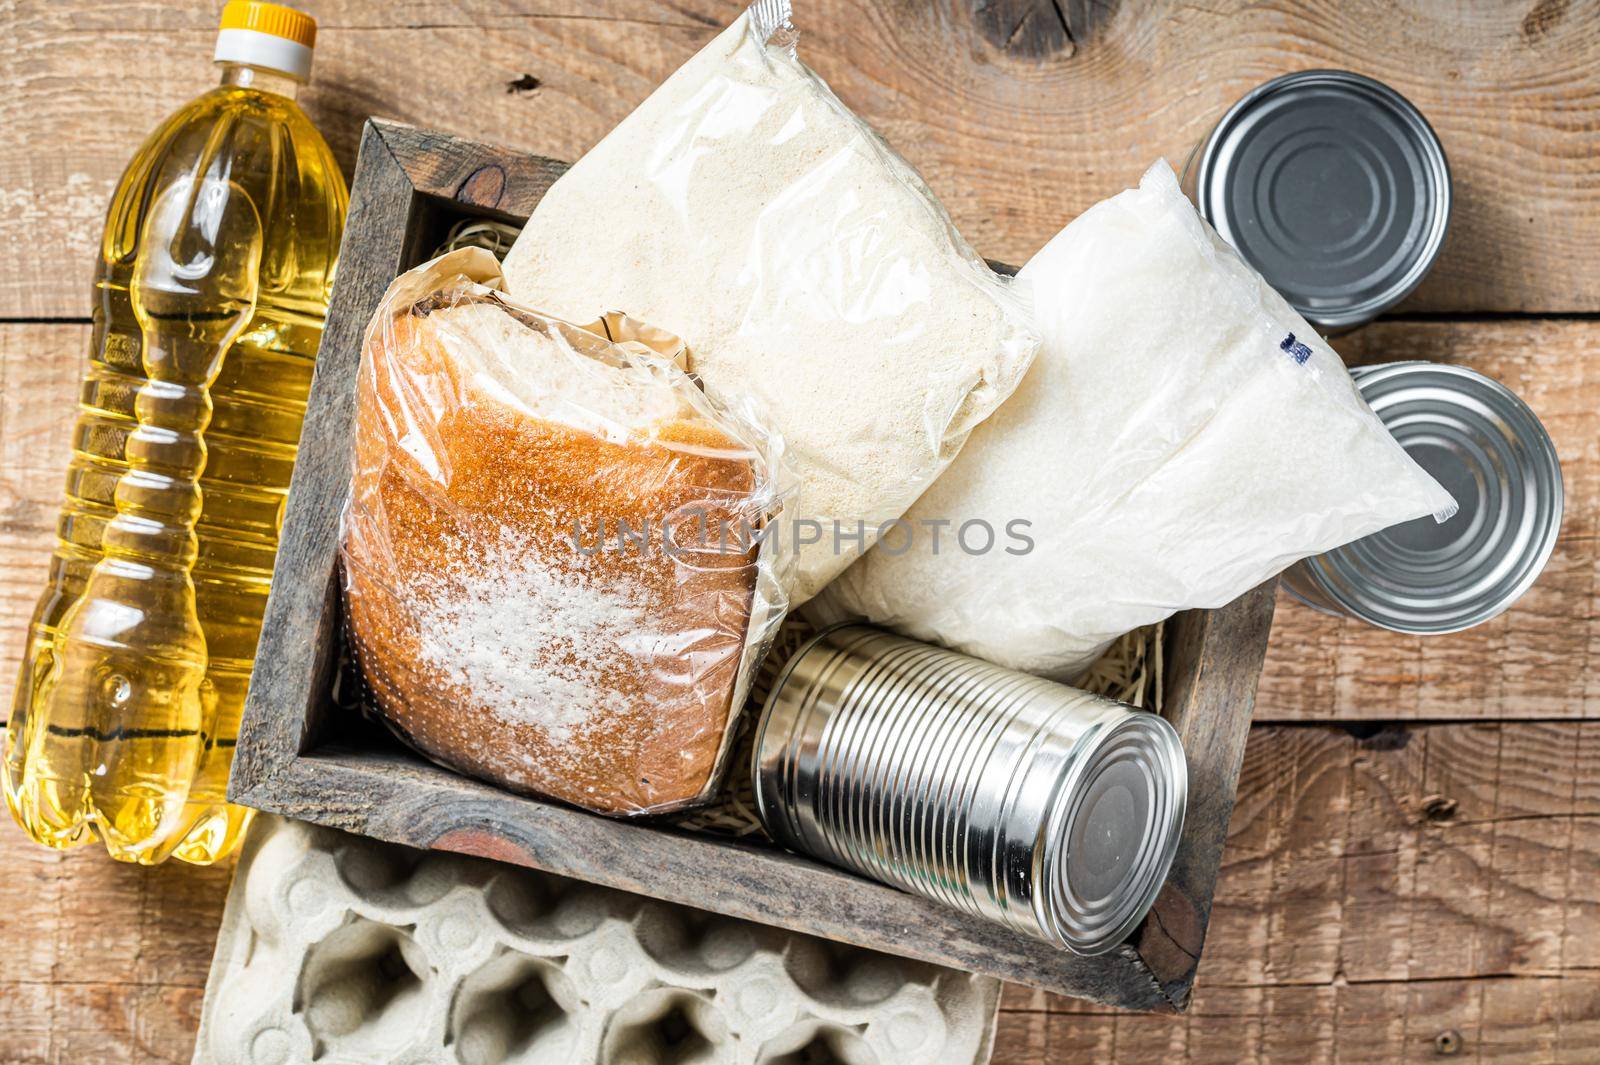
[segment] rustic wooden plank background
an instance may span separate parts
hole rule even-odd
[[[1007,995],[996,1061],[1393,1063],[1445,1060],[1591,1063],[1600,1059],[1600,599],[1595,577],[1600,495],[1600,3],[1286,0],[1122,3],[1038,0],[798,0],[806,58],[925,173],[972,241],[993,257],[1022,261],[1079,209],[1127,185],[1158,154],[1180,162],[1230,100],[1276,73],[1319,66],[1352,68],[1394,84],[1431,118],[1451,158],[1457,202],[1444,258],[1400,315],[1335,342],[1352,363],[1421,357],[1470,365],[1510,383],[1546,421],[1563,460],[1569,506],[1555,557],[1540,584],[1506,616],[1463,635],[1420,640],[1375,632],[1281,600],[1227,852],[1195,1005],[1183,1019],[1110,1015],[1026,991]],[[216,3],[0,2],[0,415],[0,693],[6,705],[26,617],[42,577],[87,329],[87,285],[106,198],[137,142],[169,110],[207,86]],[[570,158],[590,145],[739,9],[720,0],[445,0],[399,5],[367,0],[304,0],[321,22],[316,78],[305,103],[348,167],[362,119],[373,113]],[[117,866],[91,850],[59,855],[28,845],[8,821],[0,826],[0,1062],[187,1062],[227,871]]]

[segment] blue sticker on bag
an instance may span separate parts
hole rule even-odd
[[[1288,354],[1299,365],[1304,365],[1312,354],[1311,348],[1303,343],[1298,341],[1292,332],[1287,334],[1279,346],[1281,350]]]

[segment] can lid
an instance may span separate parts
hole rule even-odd
[[[1208,222],[1311,323],[1327,331],[1348,328],[1370,319],[1408,295],[1422,280],[1441,248],[1448,222],[1451,193],[1447,160],[1436,135],[1418,110],[1389,86],[1351,72],[1315,70],[1281,76],[1252,90],[1227,112],[1198,153],[1195,187],[1197,205]]]
[[[1353,369],[1361,394],[1411,457],[1456,497],[1461,509],[1443,524],[1426,517],[1400,524],[1306,561],[1306,572],[1336,606],[1357,617],[1390,630],[1418,634],[1448,633],[1468,628],[1502,613],[1534,582],[1554,550],[1563,512],[1563,479],[1553,443],[1531,408],[1498,381],[1461,367],[1420,362],[1405,362]]]
[[[1133,712],[1110,718],[1074,761],[1073,769],[1061,782],[1061,801],[1053,812],[1040,839],[1045,884],[1036,902],[1046,908],[1039,923],[1074,952],[1085,955],[1104,953],[1126,939],[1148,912],[1167,877],[1182,833],[1187,797],[1187,767],[1179,738],[1170,724],[1154,713]]]
[[[309,80],[316,35],[316,22],[311,16],[290,7],[261,0],[231,0],[223,7],[214,57],[215,62],[231,62],[274,70],[302,82]]]

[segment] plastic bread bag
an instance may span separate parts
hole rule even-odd
[[[1181,610],[1221,606],[1298,560],[1406,520],[1454,513],[1453,498],[1408,456],[1363,401],[1337,354],[1195,213],[1166,162],[1158,162],[1135,188],[1092,207],[1047,244],[1018,275],[1030,290],[1045,347],[1015,396],[978,430],[956,462],[907,514],[911,534],[884,540],[829,589],[813,611],[822,618],[861,617],[1024,671],[1068,680],[1081,673],[1116,636]],[[941,520],[947,532],[938,548],[926,530]]]
[[[504,262],[508,290],[515,298],[580,321],[616,306],[690,339],[695,372],[711,396],[754,395],[786,441],[802,484],[798,510],[782,531],[800,545],[795,604],[813,595],[870,544],[882,522],[900,516],[958,452],[970,432],[1011,393],[1039,345],[1022,303],[968,246],[924,181],[796,57],[787,1],[758,2],[667,80],[547,191]]]
[[[710,401],[681,367],[687,352],[678,338],[615,313],[583,327],[515,304],[500,291],[499,267],[487,251],[452,252],[402,276],[390,287],[366,333],[358,389],[355,463],[341,546],[347,635],[371,708],[405,742],[432,759],[479,779],[612,815],[664,812],[710,799],[764,644],[783,616],[793,553],[763,530],[780,515],[785,475],[780,441],[747,412]]]

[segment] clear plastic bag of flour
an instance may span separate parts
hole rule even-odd
[[[1410,458],[1366,405],[1338,356],[1197,214],[1163,161],[1149,170],[1139,185],[1091,208],[1048,243],[1019,273],[1045,342],[1041,354],[1013,398],[975,432],[962,454],[905,516],[917,535],[905,551],[886,539],[825,592],[812,613],[822,618],[861,617],[1019,669],[1069,680],[1083,671],[1116,636],[1186,608],[1218,608],[1296,561],[1406,520],[1454,513],[1452,497]],[[944,550],[936,549],[926,529],[944,521]]]
[[[505,262],[508,291],[516,298],[580,320],[617,306],[692,340],[694,372],[712,397],[753,396],[788,443],[803,490],[787,534],[800,549],[794,602],[809,598],[871,544],[883,523],[899,516],[950,462],[972,430],[1011,393],[1037,351],[1038,341],[1008,279],[998,277],[957,233],[947,213],[923,180],[797,58],[787,0],[761,0],[677,71],[546,192]]]
[[[494,256],[473,248],[451,253],[401,276],[389,289],[367,331],[358,385],[354,471],[341,542],[346,635],[367,704],[401,739],[432,759],[483,780],[612,815],[666,812],[711,798],[753,673],[784,612],[794,553],[767,531],[781,516],[788,477],[780,439],[747,410],[709,400],[682,368],[687,351],[679,338],[616,313],[582,326],[512,303],[504,294]]]

